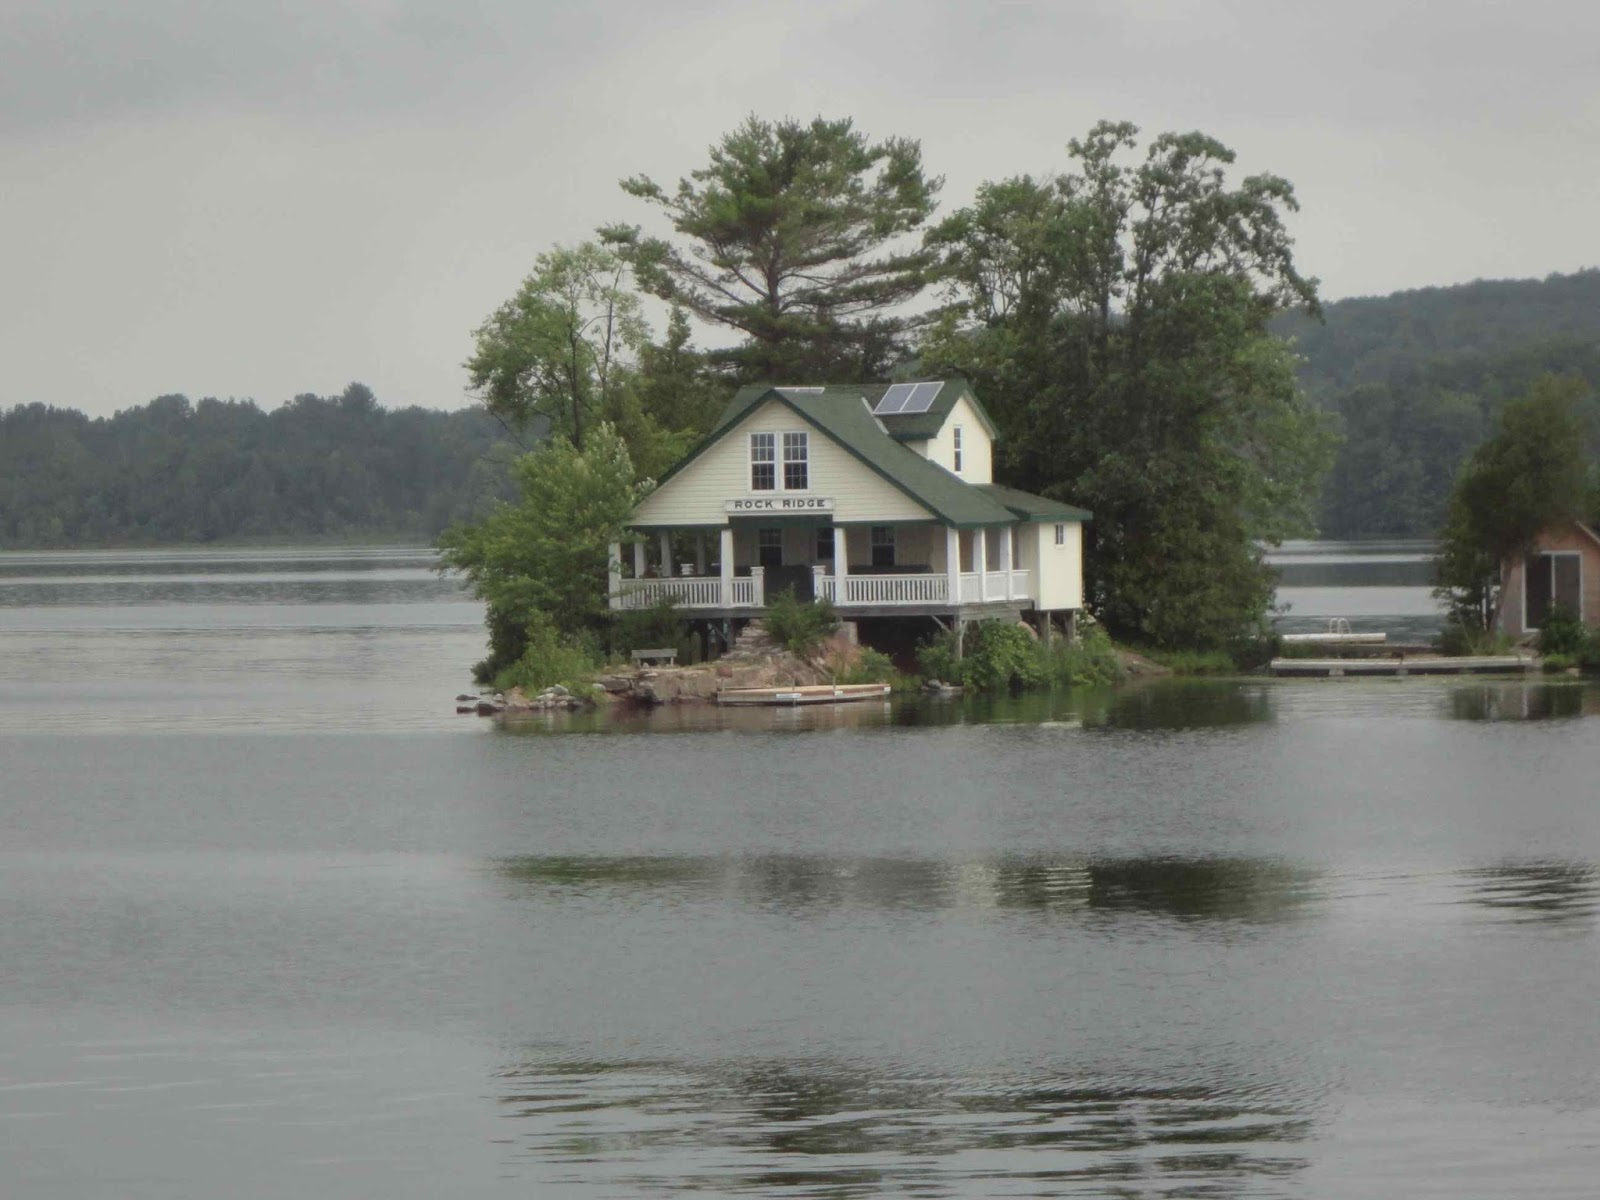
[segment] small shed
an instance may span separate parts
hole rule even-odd
[[[1518,637],[1538,633],[1551,609],[1557,604],[1579,614],[1587,628],[1600,628],[1600,534],[1582,521],[1570,521],[1544,529],[1534,540],[1534,552],[1525,560],[1519,557],[1506,560],[1501,569],[1502,592],[1499,621],[1500,631]]]

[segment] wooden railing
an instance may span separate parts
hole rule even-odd
[[[968,604],[1007,600],[1007,571],[992,571],[981,574],[969,571],[960,575],[961,603]],[[1010,599],[1030,599],[1031,573],[1023,568],[1010,571]]]
[[[710,608],[761,607],[764,603],[763,570],[755,567],[750,576],[733,578],[730,582],[730,595],[726,603],[723,598],[723,581],[720,576],[693,576],[674,578],[621,579],[617,581],[618,590],[611,598],[611,608],[625,610],[647,609],[668,600],[680,608]]]
[[[948,602],[948,583],[945,575],[925,573],[908,575],[848,575],[843,577],[843,595],[835,601],[842,606],[859,605],[911,605],[944,604]]]

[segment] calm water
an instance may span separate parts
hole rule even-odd
[[[417,551],[0,556],[0,1194],[33,1197],[633,1197],[687,1192],[788,1196],[1591,1197],[1600,1173],[1600,804],[1600,693],[1587,685],[1423,680],[1182,683],[1014,702],[727,714],[680,710],[624,725],[554,718],[506,728],[450,711],[482,644],[478,610]],[[1334,575],[1306,588],[1408,587]]]

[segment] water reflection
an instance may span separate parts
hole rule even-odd
[[[1448,691],[1448,715],[1457,720],[1490,721],[1544,720],[1600,715],[1600,692],[1576,680],[1559,682],[1489,682],[1456,686]]]
[[[1484,908],[1496,919],[1516,923],[1537,923],[1555,926],[1590,925],[1600,910],[1600,872],[1592,863],[1542,862],[1537,863],[1503,864],[1462,871],[1469,901]]]
[[[832,1059],[691,1064],[547,1061],[535,1057],[502,1070],[500,1104],[525,1128],[517,1142],[526,1155],[545,1163],[571,1165],[571,1180],[641,1191],[678,1190],[844,1197],[897,1193],[966,1194],[964,1184],[1022,1194],[1150,1196],[1276,1195],[1307,1162],[1299,1146],[1313,1132],[1313,1098],[1220,1068],[1209,1081],[1173,1087],[1114,1085],[1068,1067],[1053,1075],[963,1077]]]
[[[676,899],[702,898],[798,913],[816,909],[940,911],[954,909],[1014,910],[1034,913],[1153,916],[1188,922],[1271,922],[1299,918],[1319,895],[1319,872],[1274,860],[1239,858],[1197,859],[1163,858],[1085,859],[1008,857],[943,860],[775,856],[740,857],[523,857],[498,860],[494,869],[517,889],[541,900],[551,890],[577,895],[622,891],[651,891]]]

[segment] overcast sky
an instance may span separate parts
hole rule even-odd
[[[746,116],[851,116],[866,133],[920,138],[929,172],[946,176],[941,211],[965,205],[981,180],[1065,166],[1064,143],[1102,117],[1133,120],[1146,131],[1203,129],[1239,152],[1238,172],[1275,171],[1295,183],[1303,209],[1292,221],[1300,265],[1334,298],[1490,277],[1528,277],[1600,264],[1600,7],[1590,3],[1352,0],[1337,4],[1160,0],[958,3],[941,0],[812,0],[808,3],[478,0],[0,0],[0,406],[39,401],[105,414],[168,392],[254,398],[265,406],[364,380],[386,405],[461,406],[471,330],[514,289],[541,249],[585,238],[598,223],[654,219],[615,184],[640,171],[667,183],[704,163],[708,145]]]

